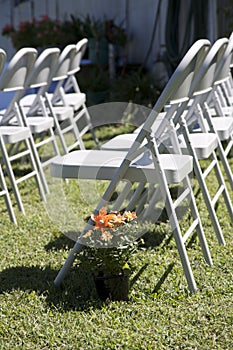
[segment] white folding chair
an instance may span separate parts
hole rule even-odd
[[[68,132],[74,132],[75,143],[79,144],[81,143],[80,147],[83,148],[82,140],[80,141],[79,133],[76,126],[73,122],[73,111],[72,107],[58,106],[54,107],[51,101],[54,93],[48,93],[48,89],[51,89],[51,85],[56,84],[59,79],[64,79],[68,76],[66,75],[70,62],[70,61],[75,52],[75,45],[68,45],[60,54],[57,61],[56,65],[54,68],[50,77],[50,81],[48,80],[46,85],[39,91],[40,95],[45,97],[47,106],[49,110],[50,115],[53,117],[55,125],[55,132],[58,136],[64,153],[68,153],[68,148],[67,141],[64,136]],[[31,106],[34,101],[38,102],[36,93],[32,93],[24,97],[21,102],[25,108]],[[53,85],[52,87],[53,91],[55,89]],[[70,143],[70,136],[69,141]]]
[[[19,105],[19,97],[24,89],[25,81],[35,62],[37,54],[36,49],[30,48],[23,48],[14,55],[0,81],[0,91],[4,93],[10,91],[15,92],[8,106],[5,110],[0,111],[1,118],[0,123],[0,148],[3,161],[3,169],[7,171],[19,210],[25,213],[18,186],[22,182],[32,177],[36,178],[36,180],[41,197],[45,202],[46,199],[42,182],[43,180],[43,171],[40,165],[40,162],[38,154],[34,144],[33,138],[29,127],[24,126]],[[21,159],[26,159],[30,166],[28,169],[27,173],[22,174],[22,176],[16,174],[17,166],[19,163],[16,164],[16,170],[14,167],[15,163]]]
[[[74,112],[73,117],[73,121],[78,129],[79,137],[81,137],[89,131],[90,131],[95,142],[98,146],[98,140],[95,134],[90,115],[86,106],[86,94],[80,91],[77,79],[77,74],[80,70],[80,65],[81,59],[86,49],[88,41],[85,37],[77,43],[76,46],[75,54],[72,53],[69,66],[66,72],[62,66],[62,70],[59,70],[55,78],[58,82],[52,98],[53,105],[57,106],[61,106],[72,107]],[[69,147],[69,151],[75,148],[76,144],[75,143]],[[82,143],[81,145],[80,149],[84,149],[84,145]]]
[[[74,119],[78,127],[81,138],[86,132],[90,131],[92,135],[93,139],[98,146],[99,142],[97,137],[96,137],[89,112],[86,106],[86,94],[80,91],[80,89],[77,78],[77,75],[80,70],[81,60],[87,48],[88,42],[88,38],[82,38],[76,45],[76,52],[70,63],[69,71],[67,73],[67,78],[61,86],[60,91],[59,89],[60,99],[64,105],[68,106],[72,106],[74,110]]]
[[[175,118],[174,123],[177,127],[177,132],[181,134],[180,141],[180,145],[184,151],[193,156],[194,164],[194,170],[208,210],[214,229],[218,239],[219,243],[225,245],[225,241],[217,216],[216,207],[221,197],[223,197],[231,219],[233,221],[233,209],[230,196],[228,190],[219,162],[218,157],[219,156],[229,182],[232,187],[232,175],[230,167],[225,155],[217,132],[214,128],[206,104],[206,98],[212,87],[213,75],[218,61],[225,51],[227,42],[224,38],[216,41],[211,48],[197,73],[194,78],[190,89],[190,93],[193,97],[193,101],[187,112],[179,116],[179,120]],[[214,172],[218,183],[218,188],[213,196],[207,186],[207,177]],[[206,169],[202,170],[200,163],[200,159],[209,159],[210,163]],[[200,127],[197,132],[195,127],[197,123]],[[208,124],[208,128],[206,128],[206,120]]]
[[[214,118],[214,122],[209,119],[209,123],[204,118],[201,107],[206,105],[205,101],[212,88],[213,79],[217,63],[220,62],[228,43],[227,39],[219,39],[213,46],[199,68],[200,69],[196,69],[195,77],[189,92],[187,93],[192,99],[188,107],[183,114],[174,114],[173,121],[179,135],[180,146],[183,153],[188,152],[194,157],[195,170],[201,190],[203,191],[204,197],[216,235],[220,244],[225,245],[225,240],[215,211],[215,207],[222,193],[230,215],[232,219],[232,207],[230,198],[219,164],[216,153],[218,151],[229,181],[232,186],[232,176],[229,164],[224,154],[221,143],[219,138],[219,134],[223,134],[225,129],[230,125],[232,121],[225,118]],[[136,138],[136,134],[125,134],[116,137],[102,145],[100,149],[109,150],[117,149],[122,150],[127,150]],[[212,200],[204,179],[213,167],[216,172],[220,188]],[[202,159],[208,159],[212,156],[213,160],[203,176],[199,162]],[[170,106],[176,104],[175,95],[170,102]],[[182,121],[183,127],[179,130],[180,123],[177,127],[178,122]],[[153,126],[153,132],[156,133],[156,125]],[[197,124],[201,126],[201,129],[197,129]],[[187,141],[191,148],[187,149]],[[162,113],[159,118],[165,118]],[[183,136],[186,135],[186,143]],[[194,125],[195,129],[192,128]]]
[[[87,48],[88,43],[88,39],[86,38],[82,38],[76,45],[76,52],[70,63],[69,71],[67,73],[68,76],[66,80],[65,78],[63,83],[64,93],[69,93],[71,89],[75,91],[73,92],[79,93],[81,92],[78,83],[76,74],[80,71],[81,60]],[[61,99],[63,95],[65,99],[65,103],[67,101],[69,105],[73,106],[76,110],[75,103],[75,101],[68,96],[72,96],[73,95],[64,96],[61,92],[61,98],[60,96]]]
[[[218,117],[216,118],[212,118],[212,122],[213,126],[218,133],[219,137],[224,147],[225,156],[229,155],[233,145],[233,89],[231,85],[232,80],[231,71],[231,65],[233,54],[233,32],[230,37],[225,51],[221,59],[218,63],[216,67],[214,76],[213,81],[213,87],[209,95],[206,100],[207,104],[208,112],[212,117]],[[221,117],[229,117],[225,119]]]
[[[216,68],[214,79],[214,84],[213,92],[218,91],[219,97],[220,102],[224,112],[224,114],[232,114],[233,98],[232,78],[231,71],[233,56],[232,50],[233,42],[233,31],[228,40],[228,45],[223,56],[223,57]],[[214,98],[214,93],[208,99]]]
[[[9,193],[4,176],[1,165],[0,163],[0,197],[4,197],[5,202],[8,212],[10,218],[13,223],[17,224],[17,221],[14,212],[11,200]],[[6,54],[4,50],[2,49],[0,49],[0,74],[1,74],[3,69],[6,62]]]
[[[20,104],[24,125],[29,127],[34,138],[35,146],[38,151],[42,149],[40,158],[43,169],[49,165],[54,156],[60,155],[60,152],[54,132],[54,128],[57,129],[58,125],[57,119],[53,115],[48,107],[47,100],[45,94],[46,91],[58,59],[60,52],[59,48],[48,48],[43,51],[37,59],[25,83],[25,90],[24,95],[20,100]],[[28,89],[37,89],[37,94],[28,94]],[[45,190],[48,194],[49,190],[47,184]]]
[[[192,171],[192,156],[181,154],[176,134],[169,126],[171,116],[175,113],[183,112],[181,108],[177,110],[176,105],[169,110],[166,117],[160,122],[155,136],[151,129],[160,113],[175,91],[182,96],[180,102],[188,100],[187,95],[194,70],[209,49],[210,43],[206,40],[199,40],[187,53],[172,76],[159,98],[141,130],[137,135],[136,139],[128,151],[78,150],[58,158],[51,164],[51,172],[52,176],[63,178],[73,178],[110,180],[110,184],[96,208],[97,212],[103,206],[110,205],[111,198],[119,182],[124,179],[131,183],[138,183],[138,188],[146,183],[159,186],[164,201],[183,267],[190,291],[194,292],[197,288],[187,253],[185,244],[192,233],[196,229],[206,262],[211,265],[212,261],[191,187],[189,176]],[[193,221],[187,231],[182,235],[176,209],[187,197],[190,201],[190,208]],[[81,235],[59,273],[55,281],[56,286],[60,284],[73,262],[77,253],[82,249],[82,237]],[[167,137],[173,140],[173,146],[176,153],[160,153],[159,148]],[[174,202],[170,192],[169,184],[183,184],[185,189]],[[147,210],[146,203],[150,207],[154,206],[154,195],[148,197],[148,203],[144,202],[144,208],[140,212],[141,219]],[[136,211],[140,205],[140,196],[133,204]],[[84,232],[90,228],[90,221],[85,228]],[[131,199],[136,195],[137,187]],[[129,207],[132,201],[129,200]],[[172,134],[167,132],[171,130]]]
[[[85,149],[85,147],[82,138],[83,134],[93,128],[88,118],[89,114],[84,114],[85,110],[85,93],[79,93],[77,98],[73,100],[74,104],[71,105],[67,103],[64,97],[64,88],[63,86],[66,80],[73,69],[69,70],[77,52],[76,45],[69,45],[64,48],[59,57],[56,69],[53,75],[52,84],[56,83],[56,87],[53,93],[48,93],[47,95],[48,99],[51,103],[53,109],[59,123],[59,126],[57,132],[63,140],[64,154],[78,147],[81,149]],[[65,135],[69,135],[69,137],[65,139]],[[85,117],[85,120],[82,118]]]

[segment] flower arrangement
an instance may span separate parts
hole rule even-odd
[[[129,259],[131,254],[136,250],[139,243],[137,239],[138,226],[136,213],[128,211],[121,212],[119,211],[107,212],[106,208],[101,208],[97,214],[91,215],[92,228],[86,231],[78,241],[85,246],[81,260],[86,266],[89,269],[93,272],[94,276],[98,281],[102,280],[110,293],[112,299],[123,300],[118,294],[114,298],[114,293],[119,293],[119,281],[127,282],[130,272]],[[125,289],[128,290],[128,286],[126,282]],[[124,292],[124,300],[127,299]]]
[[[7,24],[2,30],[2,35],[10,37],[13,45],[15,49],[19,49],[23,47],[28,46],[38,48],[44,48],[50,46],[58,46],[62,47],[70,43],[75,43],[82,38],[81,30],[80,25],[81,21],[71,16],[71,21],[66,21],[62,22],[58,20],[49,18],[47,15],[43,15],[38,21],[34,18],[30,21],[24,21],[19,24],[18,29],[11,25]]]
[[[109,242],[113,245],[117,244],[119,239],[119,235],[114,235],[111,233],[119,233],[117,229],[123,225],[126,226],[130,222],[137,218],[137,216],[135,212],[126,211],[122,213],[119,211],[113,211],[109,213],[107,212],[106,208],[101,208],[98,214],[92,214],[91,219],[94,224],[94,230],[88,230],[83,237],[85,238],[92,237],[96,233],[94,240],[90,241],[89,245],[92,241],[95,245],[99,242]],[[121,240],[125,236],[121,236]],[[117,239],[117,242],[113,239]]]
[[[37,19],[34,18],[30,21],[21,21],[17,29],[12,24],[7,24],[2,30],[2,35],[10,37],[13,45],[16,50],[26,46],[37,47],[43,48],[49,46],[63,46],[72,43],[76,43],[84,37],[90,38],[94,37],[98,39],[105,37],[109,42],[113,42],[121,46],[125,46],[127,39],[125,31],[122,25],[116,25],[113,20],[96,20],[87,16],[86,18],[82,19],[73,15],[70,16],[70,20],[61,21],[49,18],[46,14]]]

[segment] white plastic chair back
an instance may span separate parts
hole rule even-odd
[[[229,79],[230,69],[231,64],[232,60],[233,52],[233,33],[232,33],[228,41],[228,45],[218,65],[217,65],[214,77],[214,83],[217,84],[222,81]]]
[[[35,62],[37,55],[37,50],[33,48],[23,48],[18,51],[13,57],[10,62],[0,82],[0,91],[6,92],[10,91],[14,91],[15,93],[1,121],[1,125],[5,125],[9,122],[12,117],[11,111],[14,107],[15,102],[18,102],[21,94],[25,87],[25,82]]]
[[[214,79],[217,67],[218,67],[218,63],[221,63],[222,58],[226,50],[228,43],[228,39],[226,38],[221,38],[216,41],[211,48],[211,49],[208,53],[200,69],[196,75],[192,83],[190,90],[191,94],[197,95],[198,94],[202,94],[207,91],[212,89],[214,81]]]
[[[0,74],[1,74],[5,65],[6,61],[6,52],[2,49],[0,47]]]
[[[53,77],[54,71],[56,68],[60,52],[59,48],[48,48],[43,51],[39,56],[36,61],[33,68],[30,73],[25,83],[25,89],[32,88],[36,88],[38,89],[37,93],[30,96],[31,97],[29,113],[31,113],[38,107],[38,103],[42,97],[48,89],[48,85],[49,85]]]
[[[75,44],[71,44],[66,46],[60,54],[57,64],[53,73],[53,76],[51,82],[56,82],[56,86],[51,100],[52,104],[56,104],[62,97],[61,96],[61,89],[64,82],[67,78],[68,77],[68,73],[72,60],[75,55],[76,51],[76,46]]]
[[[37,50],[33,48],[22,48],[16,53],[10,61],[6,71],[5,71],[4,75],[0,81],[0,90],[6,91],[15,90],[13,91],[24,89],[25,81],[35,62],[37,54]]]
[[[47,85],[50,81],[50,80],[52,76],[53,78],[54,70],[58,61],[59,53],[60,55],[60,49],[58,48],[47,48],[40,54],[35,63],[33,68],[30,73],[26,82],[26,86],[28,87],[35,88],[43,86],[43,85]]]
[[[53,81],[57,81],[65,79],[67,76],[68,70],[69,72],[70,65],[76,53],[76,45],[74,44],[70,44],[65,47],[61,53],[58,60],[57,65],[53,74]]]
[[[69,69],[68,74],[69,75],[77,73],[80,69],[81,60],[87,48],[88,43],[88,39],[86,38],[81,39],[76,45],[76,52],[74,56],[71,61]]]
[[[198,40],[188,51],[180,63],[171,77],[153,108],[151,112],[143,126],[142,130],[149,131],[151,128],[156,118],[166,105],[171,103],[173,104],[177,104],[180,102],[186,102],[186,104],[183,104],[183,110],[188,103],[190,95],[190,86],[195,72],[203,61],[210,47],[210,42],[204,39],[202,40]],[[145,135],[142,131],[138,136],[140,141]],[[165,128],[166,123],[163,123],[163,127]]]

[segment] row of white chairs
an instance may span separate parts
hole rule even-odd
[[[54,177],[110,180],[110,185],[97,206],[97,211],[104,205],[112,206],[112,210],[119,210],[128,201],[126,209],[136,210],[139,218],[155,222],[158,218],[155,213],[156,204],[163,198],[190,291],[194,292],[197,288],[190,264],[185,244],[194,231],[197,232],[206,262],[212,266],[212,260],[191,184],[191,174],[193,169],[204,198],[216,236],[220,244],[225,245],[225,240],[217,215],[216,206],[222,196],[232,221],[233,213],[231,195],[233,188],[232,172],[228,159],[232,145],[233,121],[231,112],[232,106],[232,78],[230,73],[233,45],[233,37],[218,40],[211,46],[208,40],[199,40],[189,50],[175,71],[144,124],[132,134],[119,136],[102,145],[100,150],[85,151],[81,138],[82,133],[91,130],[97,143],[88,112],[85,105],[85,94],[80,92],[75,76],[80,68],[80,58],[82,54],[76,45],[68,45],[61,54],[59,49],[46,49],[38,58],[36,50],[28,48],[20,50],[11,61],[0,82],[0,91],[16,90],[16,93],[2,117],[0,129],[2,159],[13,189],[19,209],[24,210],[11,162],[17,160],[19,156],[16,152],[21,151],[20,156],[30,156],[32,172],[25,177],[35,176],[42,198],[46,202],[46,194],[49,190],[44,174],[43,167],[51,163],[51,172]],[[188,229],[183,235],[176,211],[182,202],[188,197],[192,220]],[[82,247],[82,235],[75,245],[69,257],[57,277],[55,283],[60,284],[70,267],[77,253]],[[39,147],[50,139],[56,155],[43,163],[38,152]],[[214,170],[219,186],[212,199],[206,182],[207,176]],[[11,219],[15,221],[14,215],[2,174],[0,171],[1,184]],[[126,180],[124,189],[114,203],[110,200],[119,182]],[[183,185],[175,202],[170,192],[170,184]],[[75,134],[75,142],[68,147],[64,136],[67,131]],[[50,132],[50,138],[41,138],[37,145],[35,134],[42,136],[43,131]],[[53,132],[56,131],[65,155],[61,155]],[[211,159],[209,167],[203,170],[200,163],[201,159]],[[55,91],[52,95],[48,89],[53,81],[58,82]],[[81,130],[79,123],[82,116],[85,116],[85,128]],[[5,55],[3,49],[0,54],[2,70],[4,65]],[[19,143],[23,140],[28,148],[22,152]],[[38,89],[36,94],[26,94],[28,88]],[[227,142],[227,148],[223,148],[222,141]],[[77,146],[81,147],[79,151],[71,151]],[[11,146],[16,143],[17,147],[7,147],[8,142]],[[89,222],[83,232],[91,226]],[[23,57],[21,66],[19,58]],[[18,180],[23,181],[23,177]]]
[[[54,157],[66,153],[76,148],[84,149],[82,137],[87,131],[91,131],[95,142],[98,143],[86,105],[86,95],[80,91],[76,78],[76,74],[80,69],[80,62],[89,41],[85,38],[76,44],[67,45],[61,52],[59,48],[50,48],[43,50],[40,55],[35,48],[23,48],[16,53],[6,66],[7,55],[4,50],[0,49],[0,86],[1,98],[4,99],[4,93],[12,96],[6,108],[0,111],[0,151],[3,171],[8,177],[19,210],[25,214],[25,211],[18,185],[31,177],[35,177],[42,200],[46,202],[46,195],[49,191],[45,173],[45,169],[51,162]],[[14,164],[22,158],[26,159],[28,167],[27,173],[20,176],[16,176],[15,168],[18,168]],[[7,193],[7,205],[11,219],[16,223],[15,216]],[[1,175],[1,182],[4,182],[4,195],[7,190],[4,179]],[[72,98],[66,93],[72,89]],[[52,93],[50,88],[54,86]]]
[[[133,134],[121,135],[114,138],[101,146],[100,150],[77,150],[56,158],[51,165],[51,175],[60,178],[71,178],[101,180],[109,180],[110,184],[96,207],[96,213],[105,205],[110,210],[136,210],[139,220],[149,220],[156,223],[158,217],[156,213],[156,205],[163,199],[180,257],[190,292],[195,292],[197,288],[186,247],[190,237],[197,233],[204,257],[208,265],[212,265],[212,260],[192,185],[191,175],[193,170],[203,196],[216,237],[221,245],[226,244],[217,213],[216,207],[222,198],[229,214],[229,220],[233,221],[233,207],[232,203],[233,179],[232,171],[229,160],[232,141],[233,125],[231,97],[233,93],[230,66],[232,60],[233,46],[233,34],[231,37],[218,39],[212,46],[208,40],[199,40],[193,44],[180,63],[170,79],[143,125]],[[55,284],[59,285],[63,280],[71,266],[78,252],[82,250],[85,243],[82,238],[84,233],[93,226],[90,220],[76,242],[70,254],[55,280]],[[181,204],[188,200],[191,218],[189,227],[184,233],[181,228],[177,211]],[[218,187],[214,196],[208,188],[207,179],[210,174],[216,177]],[[121,181],[127,182],[116,200],[112,201],[112,196]],[[178,197],[174,199],[170,189],[171,184],[179,185]],[[202,170],[201,159],[209,160],[209,166]],[[222,141],[227,141],[227,151],[223,146]]]

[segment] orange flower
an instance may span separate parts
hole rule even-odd
[[[119,213],[114,215],[116,216],[113,218],[113,221],[114,225],[118,225],[119,226],[123,224],[125,220],[125,218]]]
[[[125,211],[123,214],[123,216],[125,219],[125,220],[129,222],[129,221],[133,221],[132,220],[137,218],[136,212]]]
[[[120,226],[126,222],[132,221],[133,219],[137,218],[137,216],[135,212],[126,211],[121,216],[120,212],[113,212],[108,214],[105,208],[101,208],[98,214],[94,214],[90,216],[95,223],[95,225],[94,229],[101,229],[102,232],[104,232],[106,227],[107,228],[113,229],[115,225],[116,226]]]
[[[103,231],[103,229],[108,227],[109,228],[114,228],[114,226],[113,222],[116,216],[116,214],[107,214],[107,212],[105,208],[101,208],[98,214],[91,215],[92,220],[95,222],[95,229],[101,229],[102,233]]]

